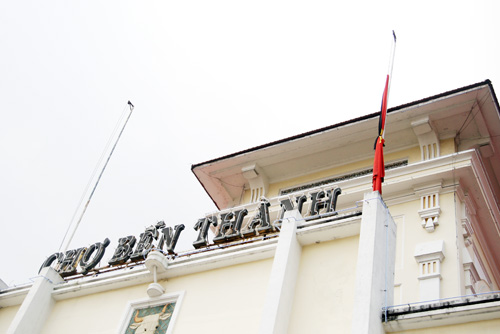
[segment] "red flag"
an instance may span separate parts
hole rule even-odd
[[[375,158],[374,157],[373,175],[372,179],[373,185],[373,191],[377,191],[382,195],[382,183],[384,179],[385,175],[385,169],[383,153],[384,140],[381,135],[376,139]]]
[[[376,140],[375,147],[375,153],[373,171],[372,181],[373,185],[373,191],[377,191],[382,195],[382,185],[381,185],[384,180],[385,174],[385,169],[383,153],[385,123],[387,111],[388,83],[389,85],[389,75],[387,75],[385,87],[382,100],[381,110],[379,118],[378,136]]]

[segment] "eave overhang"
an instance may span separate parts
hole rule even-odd
[[[358,161],[373,159],[373,142],[375,138],[379,113],[378,112],[255,147],[201,163],[192,165],[192,171],[215,204],[219,210],[238,205],[243,190],[249,188],[248,180],[243,176],[242,169],[255,164],[270,184]],[[440,139],[455,138],[460,150],[490,145],[485,151],[494,153],[489,159],[496,162],[491,164],[496,176],[500,178],[500,122],[498,102],[490,81],[481,82],[389,109],[387,119],[386,154],[418,145],[418,139],[412,127],[412,121],[427,117],[432,124]]]

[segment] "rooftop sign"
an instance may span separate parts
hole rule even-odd
[[[192,244],[194,248],[198,249],[210,246],[208,238],[208,230],[212,227],[216,234],[213,240],[214,244],[230,243],[235,241],[278,232],[277,228],[285,212],[296,209],[302,214],[306,203],[308,208],[306,220],[317,218],[325,214],[336,215],[337,198],[342,193],[339,187],[326,186],[312,190],[307,194],[301,193],[290,194],[272,202],[279,203],[278,214],[274,222],[271,218],[270,213],[271,202],[263,197],[254,210],[251,210],[253,216],[249,217],[249,208],[256,203],[235,209],[221,211],[215,214],[199,219],[194,226],[194,230],[198,232],[197,238]],[[138,238],[131,235],[120,238],[108,265],[112,267],[144,260],[148,253],[153,249],[162,251],[175,256],[175,248],[182,232],[185,228],[184,224],[180,224],[173,227],[166,227],[165,222],[161,221],[154,225],[148,226]],[[97,242],[88,247],[82,247],[66,251],[65,254],[57,252],[49,256],[42,264],[40,269],[51,265],[62,277],[72,276],[77,274],[86,275],[92,272],[100,272],[96,267],[101,261],[111,241],[107,238],[101,242]]]

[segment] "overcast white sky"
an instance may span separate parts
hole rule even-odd
[[[389,107],[398,105],[488,79],[500,92],[500,3],[493,1],[366,1],[205,1],[4,1],[0,2],[0,227],[0,278],[9,285],[21,284],[33,277],[46,257],[57,251],[87,182],[128,100],[137,106],[70,248],[88,246],[107,237],[112,240],[105,255],[111,256],[119,237],[140,234],[145,227],[163,219],[170,226],[186,224],[178,250],[191,247],[194,233],[187,235],[198,218],[216,209],[190,170],[191,165],[241,150],[378,111],[388,64],[392,29],[396,31],[398,40]]]

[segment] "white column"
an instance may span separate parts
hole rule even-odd
[[[352,333],[359,334],[374,334],[385,333],[382,323],[382,317],[383,307],[393,305],[396,240],[396,225],[378,192],[370,192],[364,196],[356,273],[354,305],[352,324]]]
[[[260,328],[260,333],[264,334],[273,333],[287,333],[291,313],[293,304],[295,288],[299,267],[302,248],[297,239],[296,234],[297,222],[303,219],[298,210],[293,210],[285,212],[271,272],[269,283],[266,294]]]
[[[40,274],[35,280],[29,292],[25,298],[22,304],[12,322],[8,330],[7,334],[33,334],[41,332],[42,328],[52,309],[55,303],[51,295],[55,284],[63,281],[60,275],[51,267],[46,267],[41,270]]]

